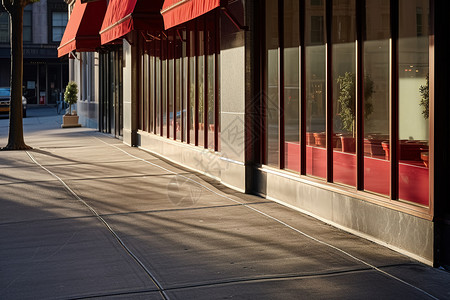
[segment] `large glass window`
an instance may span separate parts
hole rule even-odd
[[[182,43],[180,37],[177,35],[175,35],[174,48],[175,70],[174,68],[175,83],[174,81],[175,87],[175,100],[174,107],[175,105],[174,120],[174,126],[176,138],[177,140],[181,140],[182,136],[181,131],[181,124],[182,116],[181,103],[182,81],[181,83],[182,77]]]
[[[189,83],[188,80],[188,68],[189,58],[187,54],[188,48],[187,50],[188,45],[187,40],[187,32],[183,30],[182,35],[182,77],[181,81],[182,113],[182,127],[183,141],[187,143],[188,119],[187,121],[188,112],[187,114],[188,108]]]
[[[161,43],[158,41],[154,41],[155,59],[155,100],[154,112],[155,118],[155,133],[159,135],[162,134],[161,123],[162,123],[161,116],[161,63]]]
[[[333,96],[333,122],[332,145],[329,146],[334,148],[333,159],[333,174],[334,182],[354,186],[356,185],[356,156],[355,154],[356,144],[356,56],[355,44],[356,38],[356,25],[355,0],[337,0],[333,2],[332,41],[333,69],[332,74],[333,78],[332,82]]]
[[[150,50],[149,61],[149,68],[148,72],[149,76],[148,89],[148,97],[149,105],[148,109],[149,121],[149,132],[153,132],[154,130],[154,115],[152,112],[154,108],[154,101],[155,95],[153,85],[154,87],[155,81],[155,60],[154,53],[153,49]]]
[[[149,68],[148,63],[149,63],[147,54],[143,54],[142,57],[141,64],[142,62],[141,76],[142,80],[141,84],[142,84],[140,99],[140,105],[141,125],[141,129],[145,131],[149,128],[147,128],[148,116],[148,107],[149,103],[148,98],[148,81],[149,83],[148,70]]]
[[[389,45],[390,29],[390,7],[389,0],[366,0],[366,6],[365,10],[366,16],[364,50],[364,74],[365,72],[364,84],[364,190],[388,196],[390,195],[390,168],[389,157],[385,155],[383,146],[387,146],[390,138],[389,109],[389,97],[390,93],[389,82],[389,53],[390,49]]]
[[[219,116],[218,87],[218,39],[218,20],[216,11],[190,22],[185,27],[172,29],[161,33],[145,33],[143,41],[146,48],[141,55],[141,73],[142,81],[140,89],[141,99],[139,103],[139,129],[177,140],[213,150],[218,149],[219,137],[217,125]]]
[[[429,40],[429,0],[399,0],[399,39],[398,43],[399,75],[399,125],[399,199],[406,200],[425,205],[429,205],[428,196],[428,180],[429,174],[428,169],[429,115],[428,108]]]
[[[266,155],[265,160],[268,165],[279,167],[279,161],[279,106],[278,97],[279,93],[278,74],[279,39],[278,12],[278,1],[274,0],[266,0],[266,35],[265,39],[266,67],[266,73],[265,83],[266,87],[265,94],[265,104],[266,132]]]
[[[299,48],[300,44],[299,33],[299,1],[293,0],[284,0],[284,28],[289,29],[284,31],[284,84],[284,100],[285,122],[285,130],[284,134],[285,142],[285,168],[291,170],[299,172],[300,168],[300,117],[300,86],[299,77],[300,69]]]
[[[174,89],[175,85],[174,78],[174,67],[175,63],[174,58],[174,36],[172,32],[168,37],[168,66],[167,74],[168,78],[167,77],[168,85],[168,99],[167,97],[168,105],[168,115],[169,121],[168,125],[169,129],[169,137],[174,139],[174,130],[176,123],[174,111],[175,99]]]
[[[214,150],[215,144],[214,145],[215,122],[215,72],[216,71],[215,64],[215,52],[216,54],[215,46],[216,40],[214,27],[215,27],[214,17],[216,16],[211,14],[206,20],[206,28],[208,29],[206,32],[206,42],[207,50],[206,48],[207,70],[207,120],[208,128],[205,128],[205,132],[207,132],[208,140],[208,148]]]
[[[262,61],[263,70],[261,78],[264,83],[264,112],[261,117],[266,133],[261,145],[265,153],[263,164],[286,169],[351,187],[392,199],[429,207],[429,111],[429,61],[430,11],[429,0],[399,0],[399,15],[395,24],[391,24],[391,0],[367,0],[362,4],[356,0],[313,1],[267,0],[265,4],[265,29],[262,46],[264,57]],[[306,136],[306,145],[300,147],[300,137]],[[398,28],[398,40],[391,39],[395,34]],[[392,149],[396,149],[397,158],[391,154]],[[299,58],[305,59],[305,65],[301,65]],[[279,155],[280,149],[284,150],[284,157]],[[398,140],[391,140],[398,132]],[[357,36],[361,36],[363,40],[357,42]],[[332,3],[332,7],[326,7],[326,3]],[[300,158],[306,158],[304,166]],[[362,151],[356,151],[358,144]],[[326,143],[328,135],[330,144]]]
[[[162,44],[161,51],[161,58],[162,62],[161,67],[161,80],[162,84],[161,91],[161,99],[162,121],[162,135],[168,137],[167,125],[168,123],[168,108],[167,110],[168,102],[168,94],[167,96],[168,91],[167,87],[169,83],[168,82],[167,66],[168,64],[167,56],[168,58],[167,47],[167,40],[162,40],[161,43]]]
[[[305,13],[305,51],[306,63],[305,67],[306,71],[306,108],[306,135],[308,143],[306,157],[306,174],[322,178],[326,178],[327,161],[325,148],[326,146],[326,135],[325,131],[326,125],[326,55],[325,41],[326,39],[325,30],[325,4],[316,2],[315,5],[307,6]]]
[[[203,19],[197,19],[197,45],[198,49],[197,66],[197,85],[196,83],[198,98],[198,108],[197,112],[198,120],[198,145],[204,146],[205,138],[204,140],[205,132],[205,106],[207,105],[205,91],[205,53],[205,27]]]
[[[197,90],[196,83],[197,77],[196,58],[196,40],[195,27],[193,23],[189,28],[189,128],[190,144],[196,144],[196,136],[195,132],[196,128],[196,98]]]

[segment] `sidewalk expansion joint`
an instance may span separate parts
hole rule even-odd
[[[165,293],[161,285],[151,271],[147,269],[147,268],[137,256],[130,250],[119,236],[104,218],[99,215],[96,210],[92,207],[79,196],[59,177],[54,173],[39,163],[30,153],[31,152],[26,151],[27,154],[33,162],[54,177],[79,201],[90,210],[95,217],[103,224],[118,242],[120,245],[128,254],[141,268],[147,275],[157,288],[163,299],[169,299]]]

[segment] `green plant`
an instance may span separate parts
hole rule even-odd
[[[425,119],[428,119],[429,117],[429,74],[427,74],[426,77],[426,84],[420,86],[419,91],[421,95],[421,99],[419,105],[423,107],[422,113]]]
[[[356,100],[355,93],[355,85],[356,77],[354,73],[350,72],[346,72],[343,76],[338,76],[337,82],[340,88],[340,93],[338,99],[339,107],[340,109],[338,115],[340,116],[342,123],[342,129],[353,133],[354,129],[355,117],[355,107],[356,109],[355,100]],[[374,93],[374,85],[373,81],[369,75],[366,75],[364,79],[364,117],[366,120],[373,111],[373,105],[371,101],[372,94]]]
[[[78,87],[76,83],[72,81],[71,81],[67,84],[66,89],[64,95],[64,100],[68,105],[69,103],[69,114],[72,114],[72,110],[71,109],[72,105],[76,103],[78,99]]]

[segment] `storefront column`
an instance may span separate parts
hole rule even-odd
[[[436,267],[443,266],[450,268],[450,202],[448,198],[448,174],[450,166],[450,160],[447,152],[450,130],[448,114],[450,110],[450,104],[448,100],[450,96],[448,85],[448,71],[450,67],[450,58],[448,54],[448,45],[447,41],[448,33],[448,12],[450,9],[450,5],[449,1],[441,0],[433,0],[431,9],[434,14],[434,27],[431,36],[435,39],[430,41],[430,54],[434,69],[430,69],[430,119],[435,121],[431,126],[431,133],[430,150],[433,155],[430,155],[430,177],[431,183],[430,188],[432,192],[431,197],[434,207],[435,227],[434,225],[435,251],[435,256],[434,263]]]
[[[123,67],[123,142],[128,145],[133,146],[137,146],[138,114],[139,92],[139,49],[140,45],[137,36],[137,32],[132,32],[132,43],[128,43],[127,39],[123,39],[123,58],[124,62]]]

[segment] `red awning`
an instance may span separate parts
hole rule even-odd
[[[220,6],[220,0],[166,0],[160,13],[163,15],[165,30],[170,28],[188,21],[198,17]]]
[[[59,47],[58,48],[58,58],[75,50],[80,52],[87,51],[95,51],[96,48],[100,46],[100,37],[99,32],[106,9],[106,2],[105,0],[81,4],[80,0],[76,0],[73,10],[71,14]]]
[[[110,0],[100,32],[101,40],[101,45],[106,44],[124,36],[133,30],[159,31],[163,29],[162,16],[161,18],[160,11],[163,0]]]

